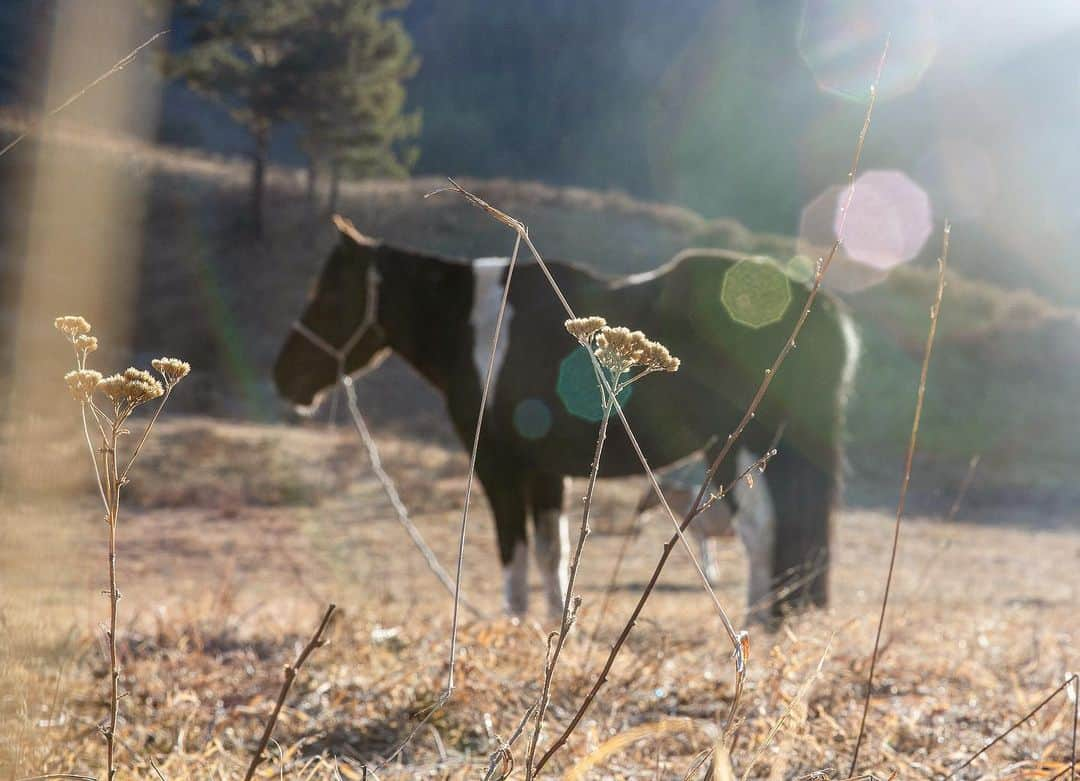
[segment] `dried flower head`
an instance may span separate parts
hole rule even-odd
[[[113,374],[101,380],[97,387],[117,408],[124,401],[124,395],[125,381],[123,376],[119,374]]]
[[[102,381],[102,373],[92,370],[82,369],[68,372],[64,378],[73,397],[80,402],[88,402],[96,389]]]
[[[98,387],[112,403],[117,414],[121,416],[128,414],[139,405],[157,398],[163,395],[164,389],[159,381],[147,372],[134,368],[129,368],[122,374],[115,374],[101,380]]]
[[[565,321],[564,325],[567,331],[581,343],[587,345],[595,334],[602,328],[606,326],[606,320],[598,316],[590,316],[588,317],[569,319]]]
[[[85,335],[79,335],[73,339],[76,350],[86,353],[93,352],[98,349],[98,340],[96,337]]]
[[[597,347],[595,353],[597,360],[616,376],[623,374],[636,364],[640,363],[647,341],[643,333],[639,331],[631,331],[624,327],[609,327],[605,326],[600,329],[595,338]]]
[[[54,319],[54,326],[60,331],[73,341],[80,335],[88,334],[91,330],[91,326],[87,320],[80,316],[61,316]]]
[[[163,395],[164,389],[159,381],[146,371],[132,367],[125,370],[123,375],[125,382],[125,392],[129,403],[133,406],[158,398]]]
[[[171,387],[189,374],[191,369],[190,364],[179,359],[167,357],[155,359],[151,362],[152,367],[161,374],[167,387]]]
[[[661,371],[674,372],[679,369],[681,362],[679,358],[672,356],[667,348],[658,342],[648,340],[641,361],[642,364],[649,369]]]

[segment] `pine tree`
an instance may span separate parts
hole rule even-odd
[[[398,18],[387,18],[386,13],[403,9],[408,0],[317,0],[303,32],[304,48],[309,56],[305,89],[309,101],[297,118],[304,131],[302,144],[309,158],[309,192],[314,192],[314,175],[319,165],[328,168],[331,178],[329,210],[336,210],[340,180],[344,176],[406,176],[418,153],[408,142],[419,134],[419,112],[405,113],[405,81],[416,73],[419,63],[413,52],[410,38]]]
[[[168,58],[166,69],[168,75],[182,79],[194,90],[227,107],[232,117],[251,133],[253,144],[252,161],[251,212],[255,233],[261,237],[263,228],[264,185],[273,128],[295,116],[298,95],[304,88],[306,55],[297,34],[314,4],[311,0],[195,0],[182,6],[178,12],[192,27],[191,47]]]
[[[284,122],[296,122],[303,131],[303,146],[309,158],[309,193],[314,193],[314,169],[319,163],[328,167],[332,175],[331,208],[336,206],[337,183],[342,175],[404,175],[417,155],[406,143],[418,134],[419,114],[405,114],[405,82],[419,67],[408,35],[398,19],[384,16],[405,6],[408,0],[189,0],[180,12],[193,30],[190,48],[171,57],[166,71],[184,80],[190,87],[227,107],[234,119],[250,132],[253,140],[252,215],[257,235],[262,233],[264,181],[272,130]]]

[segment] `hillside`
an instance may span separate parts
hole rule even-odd
[[[280,167],[270,173],[270,235],[262,245],[250,242],[241,217],[247,200],[245,161],[187,154],[108,139],[61,127],[41,141],[55,170],[70,171],[70,187],[95,174],[127,182],[143,193],[145,213],[92,229],[141,235],[130,354],[141,361],[162,346],[189,359],[196,368],[194,388],[180,401],[189,411],[276,421],[290,414],[272,393],[267,369],[335,235],[326,218],[306,213],[300,172]],[[1072,474],[1080,460],[1080,426],[1069,404],[1080,389],[1080,335],[1076,313],[1051,305],[1031,293],[1007,291],[951,273],[927,398],[913,500],[947,507],[974,453],[983,457],[969,500],[985,514],[1005,506],[1040,507],[1040,517],[1064,507],[1078,494]],[[615,274],[651,269],[687,246],[722,246],[788,260],[795,252],[791,239],[751,233],[732,221],[709,221],[687,209],[636,201],[624,195],[501,180],[465,181],[465,185],[527,222],[538,246],[548,257],[572,259]],[[892,502],[909,425],[934,276],[925,259],[915,267],[899,269],[881,284],[844,296],[860,325],[864,348],[850,415],[852,472],[848,496],[860,502]],[[342,209],[365,231],[396,242],[467,256],[507,253],[512,245],[508,233],[453,196],[422,197],[444,183],[434,179],[354,182],[344,186]],[[33,223],[72,239],[73,253],[89,227],[62,211],[32,214],[31,199],[11,196],[0,242],[0,356],[10,366],[19,278],[42,258],[28,258],[21,227]],[[392,362],[361,382],[364,401],[371,414],[408,434],[450,437],[438,399],[402,366]],[[29,169],[34,145],[28,144],[0,162],[0,180],[10,185]],[[20,350],[53,351],[53,335],[43,312],[40,325],[21,334]],[[88,302],[56,280],[65,307],[92,315],[104,302]],[[954,244],[963,244],[966,235],[954,231]]]

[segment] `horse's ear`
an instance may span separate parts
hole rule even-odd
[[[360,232],[349,219],[339,214],[334,214],[332,219],[336,228],[343,236],[347,237],[353,241],[358,245],[364,247],[376,247],[380,243],[375,239]]]

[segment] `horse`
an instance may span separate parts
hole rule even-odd
[[[682,360],[680,371],[646,378],[621,392],[620,403],[650,464],[659,468],[701,451],[711,463],[743,415],[771,362],[789,336],[809,293],[807,283],[770,260],[720,250],[684,251],[653,271],[622,277],[606,276],[570,263],[551,261],[546,266],[574,311],[643,331]],[[486,257],[468,261],[390,244],[362,234],[345,218],[334,216],[340,238],[326,260],[299,319],[294,321],[272,367],[277,392],[296,406],[310,406],[335,383],[341,371],[351,374],[374,367],[392,350],[441,394],[454,429],[466,449],[471,447],[509,258]],[[550,612],[561,614],[567,582],[568,520],[563,508],[569,477],[588,476],[603,406],[589,354],[562,328],[566,315],[537,262],[519,262],[514,270],[476,456],[476,472],[494,516],[506,611],[519,616],[528,612],[528,519]],[[844,413],[858,350],[857,336],[840,303],[823,291],[805,323],[802,334],[740,439],[740,445],[757,456],[776,445],[767,469],[770,516],[755,525],[756,546],[766,555],[751,555],[752,582],[765,583],[774,596],[768,615],[779,619],[790,609],[827,603],[831,517],[840,491]],[[623,428],[612,425],[599,467],[600,478],[636,475],[641,465]],[[714,489],[736,479],[734,459],[724,459],[714,477]],[[726,495],[730,513],[737,514],[736,498]]]

